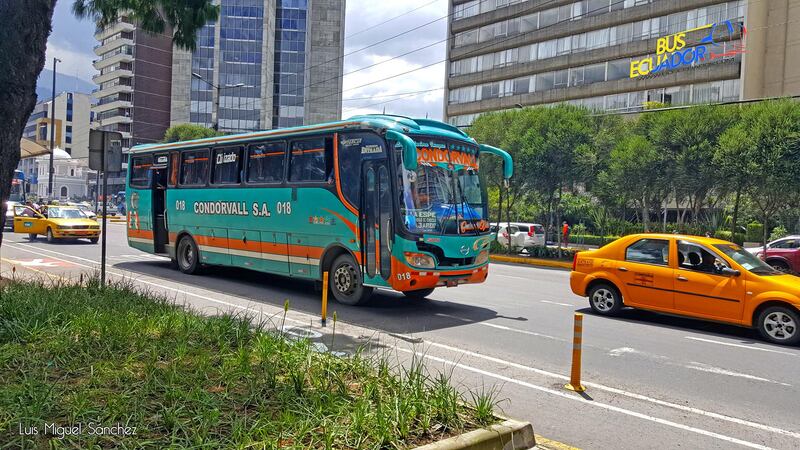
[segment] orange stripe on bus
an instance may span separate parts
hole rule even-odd
[[[127,232],[129,237],[149,239],[153,239],[153,230],[145,230],[128,228]]]
[[[356,238],[359,238],[358,226],[348,219],[342,215],[332,210],[325,208],[322,209],[334,215],[338,218],[352,231]]]
[[[345,198],[341,189],[341,185],[339,165],[339,156],[338,133],[334,133],[334,172],[336,183],[337,193],[340,200],[347,209],[355,215],[358,216],[358,210]],[[350,228],[358,237],[357,229],[354,225]],[[338,214],[334,213],[341,219],[350,225],[353,225]]]

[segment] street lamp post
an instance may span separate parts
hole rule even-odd
[[[48,185],[47,193],[50,200],[52,200],[52,196],[54,179],[54,148],[55,126],[55,111],[56,89],[56,67],[58,62],[62,62],[57,58],[53,58],[52,90],[51,102],[50,127],[50,153],[49,162]]]
[[[238,83],[234,85],[228,85],[222,86],[216,85],[202,77],[201,75],[195,72],[192,72],[192,77],[196,78],[204,82],[210,86],[215,89],[214,109],[211,113],[216,115],[212,127],[215,131],[219,131],[219,113],[220,95],[222,89],[244,87],[244,83]]]

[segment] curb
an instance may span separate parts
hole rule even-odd
[[[536,447],[536,441],[532,425],[528,422],[520,422],[512,420],[506,420],[501,423],[493,425],[487,428],[472,431],[433,443],[417,447],[416,450],[517,450],[530,449]]]
[[[572,263],[570,262],[541,259],[526,257],[517,257],[501,255],[490,255],[490,261],[495,262],[500,262],[521,264],[544,267],[564,269],[572,269]]]

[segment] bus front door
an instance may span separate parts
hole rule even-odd
[[[168,229],[166,209],[166,192],[169,169],[168,164],[168,157],[165,153],[164,155],[156,155],[152,175],[153,175],[151,193],[152,191],[152,206],[151,210],[153,227],[154,249],[154,253],[166,253],[166,245],[168,242]]]
[[[361,207],[362,253],[365,275],[370,278],[379,276],[385,280],[389,280],[391,273],[391,249],[393,234],[391,219],[392,205],[392,199],[388,167],[385,160],[368,160],[363,163],[362,172],[363,176],[362,203]]]

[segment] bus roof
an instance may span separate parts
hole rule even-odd
[[[139,145],[132,147],[131,152],[135,153],[214,145],[222,143],[241,143],[270,137],[295,136],[318,133],[324,131],[337,131],[341,130],[370,128],[376,130],[391,130],[410,135],[424,135],[468,141],[474,143],[475,141],[458,128],[440,121],[429,119],[413,119],[408,117],[392,115],[377,114],[355,116],[345,120],[305,126],[221,136],[187,141]]]

